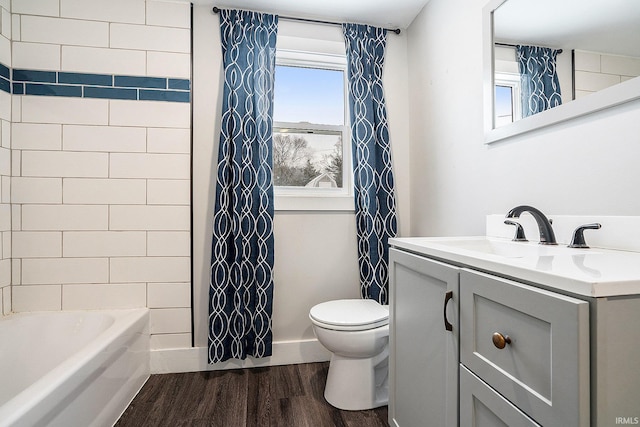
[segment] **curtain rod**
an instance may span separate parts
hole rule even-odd
[[[510,47],[511,47],[515,48],[516,46],[517,45],[506,43],[497,42],[493,43],[497,46]],[[557,49],[557,53],[560,54],[564,53],[563,52],[563,49]]]
[[[304,22],[324,24],[331,25],[342,25],[341,23],[321,20],[303,18],[295,17],[279,16],[280,19],[290,20]],[[400,34],[401,30],[397,28],[396,29],[392,29],[384,28],[388,31],[396,34]],[[214,6],[212,10],[215,14],[219,13],[220,9],[218,7]]]

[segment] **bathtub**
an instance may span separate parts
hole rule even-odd
[[[149,376],[149,356],[148,309],[135,310],[47,312],[22,313],[11,315],[0,320],[0,426],[63,426],[67,427],[110,426],[114,424]]]

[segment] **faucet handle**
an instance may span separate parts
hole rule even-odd
[[[601,223],[594,223],[592,224],[588,224],[580,226],[574,230],[573,235],[571,242],[567,247],[574,248],[589,248],[585,241],[583,233],[585,229],[601,229]]]
[[[524,230],[521,224],[514,221],[509,220],[505,220],[504,223],[508,225],[512,225],[516,227],[515,237],[511,240],[515,241],[519,241],[524,242],[528,241],[525,235]]]

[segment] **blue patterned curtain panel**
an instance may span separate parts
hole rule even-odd
[[[273,97],[277,28],[278,16],[235,10],[221,10],[220,14],[224,75],[223,102],[217,171],[216,194],[213,223],[209,318],[209,363],[221,362],[230,358],[244,359],[248,356],[266,357],[272,354],[272,333],[271,328],[273,289],[273,200],[272,155]]]
[[[525,117],[541,112],[562,104],[561,91],[556,69],[556,58],[559,50],[542,47],[517,45],[516,50],[521,81],[522,107],[522,115]]]
[[[396,236],[397,226],[391,153],[388,126],[382,79],[386,40],[386,30],[365,25],[351,24],[343,24],[348,64],[349,94],[355,196],[359,266],[362,297],[375,300],[382,304],[388,304],[388,238]]]

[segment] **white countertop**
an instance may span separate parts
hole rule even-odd
[[[475,237],[431,237],[393,238],[388,241],[391,246],[424,255],[509,277],[538,284],[561,291],[592,297],[601,297],[640,294],[640,252],[634,252],[596,248],[582,249],[571,249],[563,245],[547,246],[532,242],[512,242],[507,238]],[[500,250],[483,250],[495,246]]]

